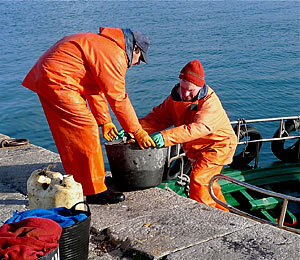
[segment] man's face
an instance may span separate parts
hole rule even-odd
[[[136,45],[133,52],[132,63],[132,65],[139,65],[141,61],[141,59],[142,57],[141,58],[142,53],[141,55],[141,51]]]
[[[201,88],[194,84],[188,81],[181,79],[180,78],[180,83],[179,94],[180,96],[183,101],[190,101],[194,99],[197,95],[199,92]]]

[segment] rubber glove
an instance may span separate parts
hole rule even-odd
[[[150,135],[155,143],[156,145],[156,147],[161,148],[165,146],[164,140],[162,134],[159,132],[155,132],[157,133],[154,133]]]
[[[111,122],[106,124],[105,124],[101,126],[102,131],[103,135],[103,137],[108,141],[112,141],[116,136],[117,138],[118,133],[117,129],[113,123]]]
[[[144,130],[141,128],[139,129],[133,133],[133,135],[135,139],[138,143],[139,147],[142,149],[147,148],[151,146],[155,147],[156,146],[155,143],[145,130]]]
[[[118,132],[116,139],[116,140],[123,139],[124,136],[128,138],[130,138],[130,137],[129,133],[126,132],[122,129],[121,128]]]

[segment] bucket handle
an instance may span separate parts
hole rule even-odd
[[[87,212],[89,216],[91,213],[89,206],[85,201],[80,201],[82,202],[78,202],[71,207],[70,209],[73,213],[76,209],[76,207],[77,205],[82,203],[85,204],[86,208],[87,206]]]

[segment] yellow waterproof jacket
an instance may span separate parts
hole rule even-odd
[[[153,108],[152,112],[139,120],[144,130],[151,134],[157,131],[165,130],[161,132],[164,138],[165,146],[169,146],[182,143],[184,151],[191,162],[196,162],[200,157],[205,158],[214,163],[219,165],[223,165],[231,163],[237,142],[237,138],[234,132],[227,115],[219,99],[214,91],[207,85],[207,93],[204,97],[193,102],[175,101],[172,94],[165,99],[163,103],[158,106]],[[179,86],[179,84],[172,91],[173,94]],[[175,125],[172,129],[168,127]]]
[[[43,54],[36,63],[23,81],[22,85],[30,89],[39,95],[52,100],[61,100],[67,98],[69,90],[79,92],[83,99],[88,100],[91,110],[98,124],[99,125],[111,122],[107,100],[121,125],[124,130],[128,132],[133,132],[141,127],[125,89],[125,76],[128,66],[128,60],[125,48],[125,41],[122,29],[114,28],[100,28],[100,33],[80,33],[64,37]]]

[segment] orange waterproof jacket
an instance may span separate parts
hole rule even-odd
[[[184,151],[191,162],[196,162],[199,156],[207,158],[212,162],[219,165],[223,165],[231,163],[237,142],[237,138],[235,134],[225,111],[219,99],[214,91],[207,85],[207,94],[203,97],[193,102],[187,102],[180,100],[174,100],[174,93],[177,93],[177,88],[180,88],[178,83],[173,90],[171,95],[166,98],[162,104],[154,108],[151,113],[141,119],[140,122],[144,130],[151,134],[157,131],[165,130],[161,132],[164,138],[165,146],[169,146],[182,143]],[[176,127],[168,128],[173,125]]]
[[[30,89],[39,95],[52,100],[60,100],[61,93],[69,90],[78,92],[84,99],[88,100],[91,110],[98,124],[99,125],[111,122],[108,105],[105,99],[106,98],[122,127],[127,132],[133,132],[141,127],[125,89],[125,76],[128,66],[128,60],[126,53],[125,39],[122,29],[114,28],[100,28],[100,34],[92,33],[80,33],[64,37],[43,54],[36,63],[23,81],[22,85]]]

